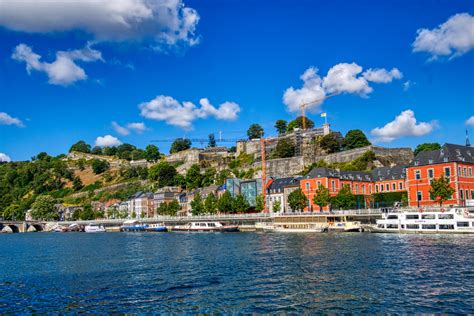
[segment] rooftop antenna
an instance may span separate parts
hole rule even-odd
[[[469,147],[470,147],[470,143],[469,138],[468,131],[466,128],[466,145],[464,146]]]

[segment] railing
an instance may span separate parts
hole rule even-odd
[[[289,216],[298,216],[319,215],[323,215],[327,216],[334,215],[377,215],[382,214],[382,210],[380,209],[357,209],[353,210],[340,210],[326,211],[318,212],[320,211],[312,212],[294,212],[282,213],[278,213],[278,215]]]

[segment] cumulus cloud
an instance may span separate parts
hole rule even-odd
[[[408,91],[415,83],[410,81],[411,80],[407,80],[407,81],[403,83],[403,89],[404,91]]]
[[[213,117],[219,120],[235,120],[240,112],[240,107],[237,103],[231,102],[226,102],[222,104],[217,108],[210,104],[209,100],[205,98],[201,99],[200,102],[201,107],[197,107],[193,102],[180,102],[169,96],[160,95],[148,102],[145,102],[139,105],[142,117],[159,121],[164,121],[168,124],[180,127],[184,129],[192,129],[192,122],[197,119],[202,119],[210,117]]]
[[[467,120],[466,121],[466,125],[474,126],[474,116],[472,116]]]
[[[384,127],[378,128],[374,128],[370,133],[376,137],[377,137],[376,141],[385,142],[390,142],[398,138],[406,136],[422,136],[427,134],[431,132],[436,126],[436,122],[421,122],[417,123],[414,112],[411,110],[405,110],[398,115],[392,122],[387,123]]]
[[[134,123],[129,123],[127,124],[127,128],[133,130],[138,133],[141,133],[146,130],[146,125],[142,122],[132,122]]]
[[[11,158],[7,155],[3,153],[0,152],[0,162],[10,162],[11,160]]]
[[[311,112],[317,112],[325,97],[329,95],[345,93],[356,94],[362,96],[366,96],[372,92],[373,88],[369,86],[369,82],[382,83],[388,83],[395,79],[400,79],[403,75],[396,67],[389,71],[385,69],[369,69],[364,72],[362,67],[355,63],[341,63],[331,67],[325,77],[320,77],[316,68],[312,67],[308,68],[300,77],[303,82],[303,86],[298,89],[291,87],[284,92],[283,98],[283,102],[287,107],[288,111],[293,112],[298,112],[302,103],[311,102],[305,108]],[[318,102],[312,102],[316,100],[321,100]]]
[[[46,73],[49,79],[49,84],[66,86],[78,81],[87,79],[87,76],[83,68],[77,65],[75,61],[91,62],[99,60],[102,60],[101,52],[93,49],[89,46],[79,50],[65,51],[58,51],[56,54],[56,59],[51,63],[41,61],[41,56],[33,52],[33,50],[28,46],[24,44],[20,44],[15,48],[11,57],[15,60],[26,63],[26,69],[29,75],[33,70]]]
[[[117,122],[113,121],[112,124],[113,129],[119,134],[125,136],[129,135],[130,133],[130,131],[126,128],[118,124]]]
[[[190,46],[197,44],[199,40],[195,33],[200,18],[197,10],[185,6],[181,0],[157,0],[153,1],[145,0],[57,0],[53,1],[49,0],[0,0],[0,25],[13,30],[34,33],[46,33],[79,30],[88,34],[96,41],[150,41],[159,46],[172,46],[180,43]]]
[[[388,83],[393,81],[393,79],[400,79],[404,76],[403,75],[397,68],[393,68],[392,70],[388,71],[385,69],[369,69],[363,73],[364,78],[368,81],[369,81],[377,83]]]
[[[22,121],[20,119],[16,118],[15,118],[4,112],[0,112],[0,125],[15,125],[19,127],[24,127],[24,125]]]
[[[467,13],[461,13],[452,16],[445,22],[433,29],[418,29],[416,39],[412,44],[413,52],[425,52],[431,54],[430,60],[434,60],[440,57],[448,56],[452,58],[460,56],[474,49],[474,17]]]
[[[104,147],[111,147],[120,145],[122,142],[117,138],[113,136],[109,135],[104,135],[106,136],[101,136],[97,137],[95,142],[95,146]]]

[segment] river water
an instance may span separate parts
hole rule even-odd
[[[137,312],[206,313],[271,313],[282,312],[297,314],[304,312],[366,313],[411,312],[434,313],[441,312],[474,313],[474,236],[408,235],[355,233],[337,234],[213,233],[114,233],[96,234],[74,233],[29,233],[0,236],[0,314],[13,313]]]

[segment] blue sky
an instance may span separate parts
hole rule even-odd
[[[53,155],[65,153],[74,142],[81,139],[93,145],[99,137],[109,136],[99,145],[120,140],[143,148],[153,139],[183,137],[206,138],[209,133],[221,131],[226,138],[243,138],[250,123],[260,123],[268,135],[275,134],[274,123],[277,119],[291,120],[300,114],[294,110],[299,101],[336,92],[340,94],[310,109],[309,117],[320,126],[323,122],[318,113],[325,111],[333,130],[345,133],[350,129],[362,129],[375,143],[389,147],[414,146],[422,142],[463,143],[465,130],[474,133],[474,119],[466,123],[474,114],[474,44],[473,26],[474,2],[467,1],[186,1],[183,8],[178,1],[165,1],[165,5],[176,11],[176,15],[164,22],[155,5],[164,1],[137,1],[143,5],[137,8],[109,8],[104,5],[96,11],[84,5],[77,8],[52,7],[44,0],[19,6],[0,0],[0,152],[14,160],[26,160],[43,150]],[[131,32],[112,21],[101,21],[103,14],[92,15],[104,9],[127,19]],[[302,90],[303,82],[300,78],[312,66],[319,72],[307,72],[308,87]],[[50,22],[49,16],[61,16],[63,10],[67,21]],[[51,65],[56,59],[58,51],[66,64]],[[112,121],[125,128],[121,135],[112,125]],[[129,16],[131,11],[147,17],[140,20]],[[170,144],[159,143],[160,150],[167,152]],[[294,91],[284,99],[285,91],[291,87]],[[128,128],[128,123],[143,123]],[[30,62],[30,73],[25,67]]]

